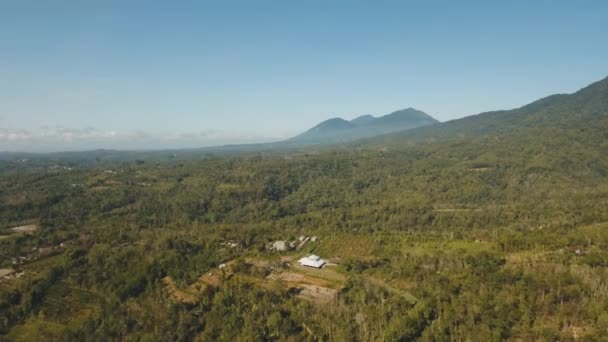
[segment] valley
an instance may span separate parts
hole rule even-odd
[[[49,157],[41,159],[1,161],[0,181],[0,270],[0,340],[27,341],[44,339],[82,340],[89,336],[104,336],[112,340],[284,340],[601,340],[608,330],[608,172],[608,78],[573,94],[550,98],[517,110],[491,113],[311,150],[246,151],[210,154],[201,150],[188,158],[167,158],[161,154],[127,160]],[[319,269],[298,265],[299,259],[314,254],[326,263]]]

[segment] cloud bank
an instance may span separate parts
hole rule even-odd
[[[192,148],[231,144],[258,143],[279,140],[286,137],[265,137],[250,133],[242,132],[227,132],[212,130],[189,132],[153,133],[138,130],[126,131],[105,130],[92,127],[79,129],[60,127],[45,127],[35,130],[0,128],[0,151],[43,152],[74,151],[96,149],[118,149],[122,150],[143,149],[159,149]]]

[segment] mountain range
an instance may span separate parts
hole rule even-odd
[[[439,122],[424,112],[411,108],[404,109],[382,116],[362,115],[350,121],[339,118],[329,119],[299,135],[286,140],[271,143],[217,146],[197,149],[154,151],[114,151],[102,150],[91,152],[79,152],[44,154],[12,153],[0,153],[0,160],[13,160],[25,158],[67,159],[74,160],[79,158],[99,160],[130,160],[136,158],[153,159],[175,158],[189,158],[210,153],[240,153],[305,149],[309,147],[330,147],[337,144],[366,148],[380,146],[429,143],[445,141],[452,142],[482,142],[486,144],[502,144],[506,146],[519,143],[544,141],[539,137],[561,136],[593,142],[589,150],[596,150],[600,153],[608,153],[608,77],[571,94],[557,94],[548,96],[516,109],[486,112],[446,122]],[[561,142],[567,144],[567,139]]]
[[[436,124],[438,121],[429,115],[413,108],[408,108],[393,112],[384,116],[376,117],[368,114],[360,116],[350,121],[340,118],[332,118],[321,123],[301,134],[286,141],[289,144],[300,144],[304,145],[313,144],[327,144],[344,142],[396,132],[402,131],[419,127]]]

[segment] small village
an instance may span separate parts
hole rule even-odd
[[[224,262],[200,276],[198,280],[189,286],[178,288],[170,277],[164,277],[163,282],[169,296],[177,301],[187,303],[195,303],[197,296],[211,289],[222,286],[223,282],[233,277],[239,277],[249,281],[263,288],[281,288],[293,291],[300,299],[320,304],[336,301],[340,291],[343,287],[347,277],[336,269],[338,263],[332,262],[312,253],[303,252],[304,247],[308,244],[315,244],[306,250],[314,250],[321,241],[317,236],[303,236],[290,240],[276,240],[268,243],[267,248],[270,254],[256,257],[247,257]],[[226,241],[221,244],[232,249],[239,247],[239,244],[233,241]]]

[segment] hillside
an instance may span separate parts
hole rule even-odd
[[[608,78],[604,78],[572,94],[561,94],[551,95],[516,109],[487,112],[467,117],[409,131],[402,134],[392,134],[368,140],[361,143],[388,143],[392,141],[396,143],[411,142],[433,142],[447,140],[462,140],[493,136],[526,135],[535,135],[542,131],[555,130],[572,130],[578,128],[587,128],[594,130],[607,128],[608,122]]]
[[[342,145],[320,149],[182,159],[122,161],[80,165],[57,160],[32,164],[19,161],[0,162],[0,173],[0,268],[6,275],[0,282],[0,340],[85,340],[93,335],[132,340],[352,340],[595,341],[608,339],[608,126],[606,79],[573,94],[551,96],[514,110],[494,112]],[[313,252],[332,264],[320,270],[302,268],[294,261]],[[351,130],[352,122],[334,119],[319,128]],[[273,250],[274,241],[285,241],[286,250]],[[19,163],[18,172],[1,172],[14,164]]]

